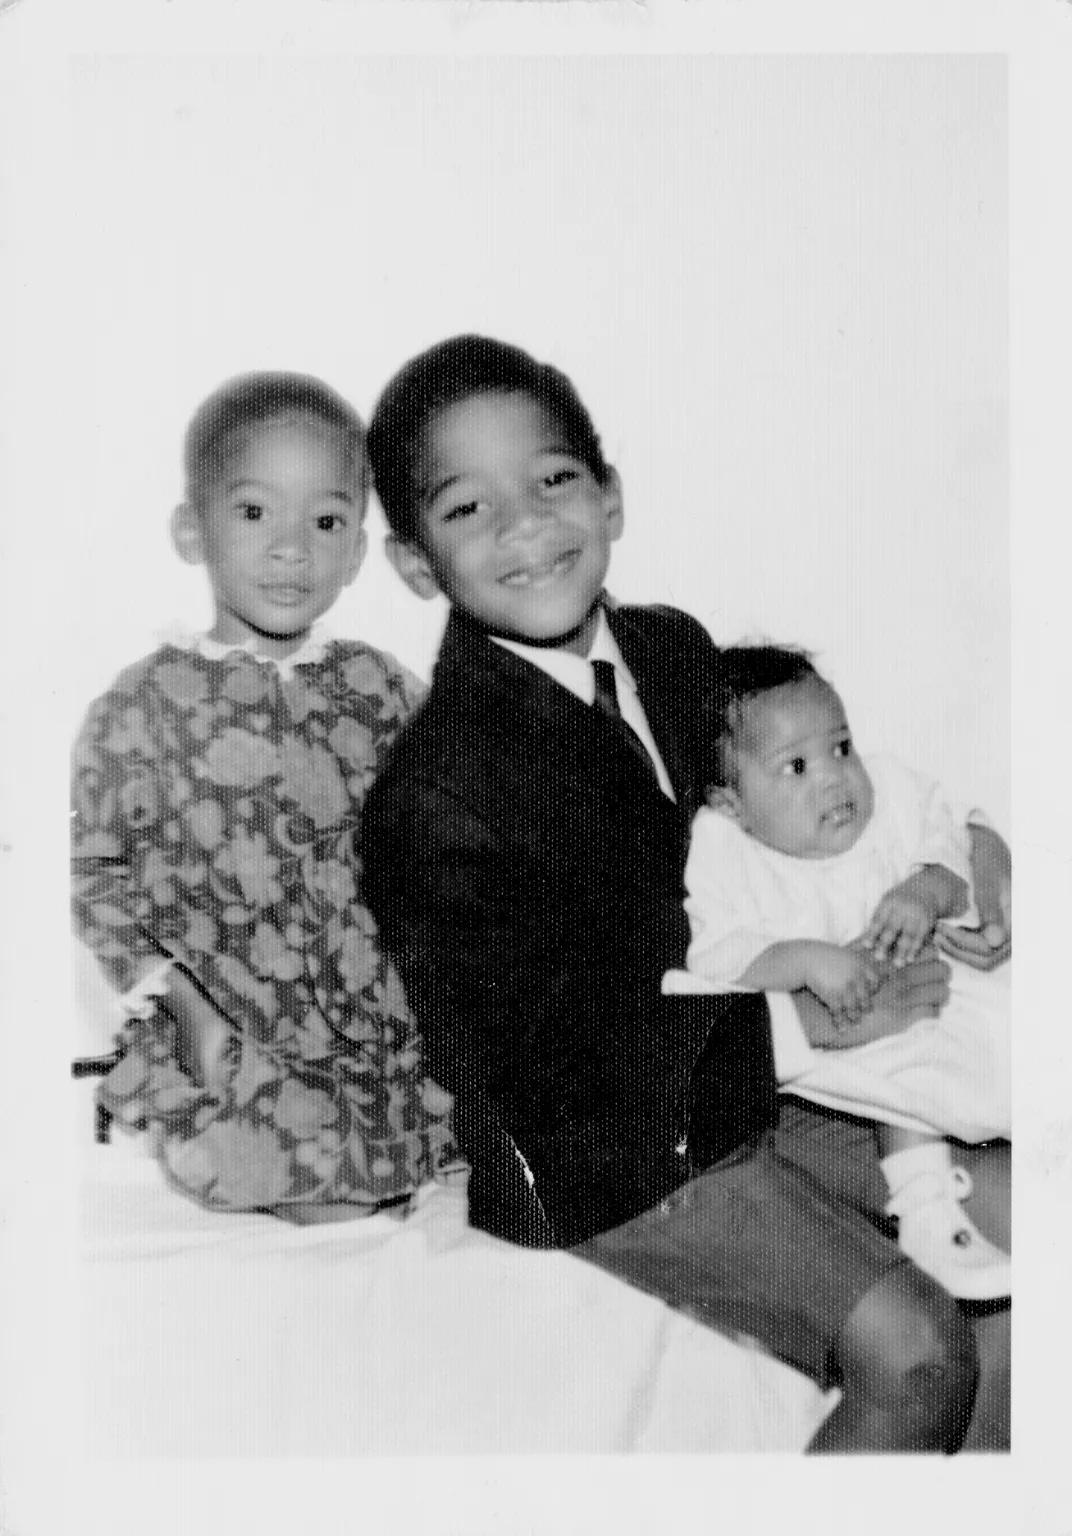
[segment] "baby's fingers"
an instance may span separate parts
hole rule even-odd
[[[900,966],[910,963],[917,958],[928,935],[926,928],[921,924],[907,922],[903,925],[892,952],[892,960],[895,965]]]
[[[878,922],[877,918],[873,919],[869,934],[873,932],[873,937],[867,946],[877,962],[881,963],[892,956],[902,931],[902,925],[892,914],[886,914]]]
[[[859,947],[870,951],[874,950],[885,927],[886,919],[886,913],[884,907],[880,905],[876,910],[866,928],[855,943]]]

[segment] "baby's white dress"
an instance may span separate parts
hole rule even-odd
[[[692,937],[687,959],[688,971],[719,990],[741,990],[735,983],[758,955],[775,942],[809,938],[844,945],[861,936],[882,896],[923,864],[940,863],[970,882],[969,845],[964,816],[939,785],[887,756],[865,761],[876,792],[873,817],[855,846],[840,856],[814,860],[786,856],[743,833],[735,823],[713,810],[702,810],[695,820],[686,877]],[[971,1143],[1010,1135],[1010,966],[986,974],[954,961],[950,1000],[938,1018],[918,1021],[903,1032],[858,1047],[813,1052],[815,1065],[782,1085],[783,1090],[837,1109],[919,1131],[936,1131]],[[667,975],[664,991],[693,990],[695,985],[680,972]],[[959,921],[977,922],[974,913]]]

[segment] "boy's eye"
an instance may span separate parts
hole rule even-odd
[[[785,763],[782,770],[783,774],[787,776],[801,776],[805,774],[806,770],[806,760],[802,757],[795,757]]]
[[[255,502],[247,501],[239,504],[236,510],[241,519],[247,521],[258,521],[263,515],[263,506]]]
[[[852,743],[850,738],[845,738],[837,742],[833,750],[833,754],[835,758],[844,759],[850,756],[852,751]]]
[[[327,532],[332,532],[345,527],[345,519],[338,514],[333,513],[319,515],[316,520],[317,530]]]
[[[568,467],[563,467],[549,473],[542,477],[543,484],[549,488],[557,488],[579,478],[578,470]]]

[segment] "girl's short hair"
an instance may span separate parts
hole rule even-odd
[[[266,423],[313,422],[340,433],[345,439],[362,491],[367,490],[366,429],[353,407],[323,381],[311,376],[286,372],[259,372],[232,377],[211,394],[197,409],[185,433],[183,455],[187,501],[201,507],[243,434]]]
[[[712,787],[732,786],[735,737],[741,723],[743,707],[748,701],[779,688],[798,684],[810,678],[820,678],[808,653],[800,649],[763,644],[725,648],[719,652],[717,681],[700,708],[702,738]]]
[[[547,412],[563,434],[567,447],[590,471],[601,486],[606,485],[610,472],[591,418],[568,377],[548,364],[542,364],[518,347],[479,335],[462,335],[445,340],[407,362],[385,387],[373,412],[368,435],[368,450],[375,487],[391,530],[403,542],[413,544],[420,540],[418,466],[429,430],[441,412],[479,395],[525,393]]]

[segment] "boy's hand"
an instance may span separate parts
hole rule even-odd
[[[872,954],[879,965],[888,960],[895,966],[900,967],[917,959],[924,946],[932,938],[940,913],[940,907],[927,883],[925,875],[911,877],[887,892],[878,905],[866,930],[858,942]]]
[[[939,925],[936,931],[936,941],[943,952],[952,958],[984,971],[995,969],[1011,957],[1011,919],[1009,923],[992,921],[973,929],[950,925]]]
[[[918,960],[898,969],[890,969],[873,997],[870,1008],[852,1030],[840,1028],[830,1012],[805,990],[793,994],[802,1029],[812,1047],[835,1049],[865,1044],[872,1040],[899,1033],[920,1019],[937,1016],[948,999],[950,967],[940,960],[934,948],[928,948]]]
[[[977,929],[939,925],[935,938],[944,953],[977,969],[990,970],[1005,962],[1011,955],[1011,858],[1005,841],[989,827],[970,825],[973,892],[980,921]]]
[[[850,1028],[857,1024],[868,1009],[881,981],[880,970],[867,954],[858,949],[844,948],[831,944],[817,943],[809,948],[806,966],[807,986],[828,1008],[838,1028]]]

